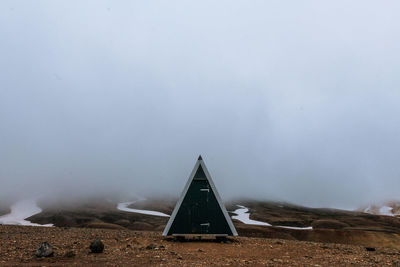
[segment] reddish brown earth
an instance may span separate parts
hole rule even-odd
[[[330,244],[277,239],[238,237],[230,239],[227,243],[204,242],[176,242],[163,238],[160,232],[80,228],[67,228],[55,227],[51,228],[39,227],[0,226],[0,266],[7,266],[225,266],[366,266],[400,266],[400,253],[399,249],[377,247],[375,251],[367,251],[364,246]],[[37,247],[45,240],[53,245],[54,256],[49,258],[38,258],[34,255]],[[100,237],[106,247],[102,254],[91,254],[88,247],[91,241]],[[72,251],[75,256],[67,257],[65,253]],[[145,249],[150,244],[154,245],[154,249]]]

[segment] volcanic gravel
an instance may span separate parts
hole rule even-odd
[[[218,243],[212,240],[178,242],[173,240],[162,237],[160,232],[100,229],[74,228],[15,226],[0,226],[0,266],[7,266],[148,266],[222,266],[226,265],[239,266],[349,266],[398,266],[400,262],[400,253],[397,249],[383,248],[378,248],[374,251],[369,251],[363,246],[342,245],[274,239],[241,237],[229,238],[227,242]],[[36,250],[42,242],[48,242],[53,246],[54,256],[46,258],[39,258],[35,256]],[[91,253],[89,247],[91,242],[96,239],[100,239],[105,244],[104,252],[99,254]]]

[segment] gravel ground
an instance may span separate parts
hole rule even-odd
[[[0,226],[0,266],[7,266],[148,266],[221,266],[225,265],[244,266],[400,266],[400,251],[392,248],[376,248],[376,251],[367,251],[364,246],[343,245],[274,239],[238,237],[229,239],[226,243],[219,243],[212,241],[197,241],[177,242],[163,238],[160,232],[77,228],[4,226]],[[41,243],[47,241],[53,246],[54,256],[47,258],[37,258],[34,253]],[[104,242],[105,248],[103,253],[97,254],[90,253],[89,247],[90,242],[98,237]]]

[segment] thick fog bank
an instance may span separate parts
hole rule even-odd
[[[157,1],[39,1],[1,1],[0,9],[0,199],[52,195],[68,196],[105,194],[124,195],[179,195],[199,154],[202,154],[223,199],[247,197],[282,200],[308,206],[353,207],[366,203],[399,197],[400,179],[399,153],[400,149],[400,52],[399,1],[333,1],[329,3],[318,1],[238,1],[211,2]]]

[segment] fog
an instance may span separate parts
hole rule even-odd
[[[43,196],[49,194],[71,196],[107,193],[176,196],[181,192],[198,156],[202,156],[223,199],[248,197],[260,199],[282,200],[315,207],[355,207],[370,202],[398,198],[400,186],[400,22],[398,1],[198,1],[0,1],[0,198]]]

